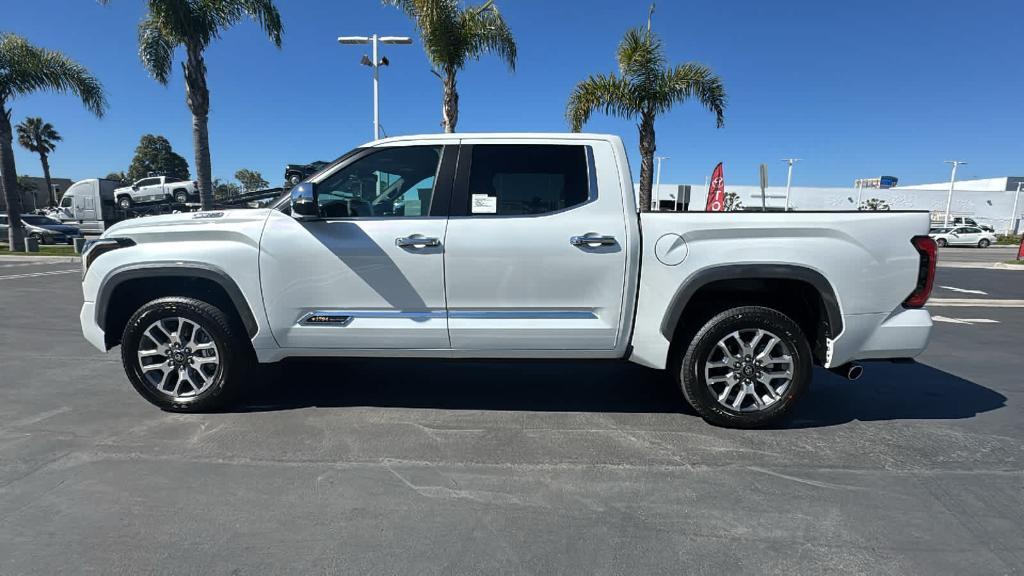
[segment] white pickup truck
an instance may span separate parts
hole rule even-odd
[[[140,204],[172,201],[179,204],[183,204],[198,198],[198,188],[196,182],[168,176],[155,176],[140,179],[129,186],[114,189],[115,203],[123,210],[128,210],[135,204]]]
[[[85,338],[103,352],[119,344],[129,380],[146,399],[168,411],[201,411],[219,407],[247,386],[246,372],[255,365],[298,356],[333,356],[623,359],[672,373],[687,400],[709,423],[750,428],[780,419],[807,389],[815,364],[855,378],[859,359],[910,359],[925,349],[933,322],[924,306],[932,286],[936,254],[927,212],[638,213],[626,152],[618,137],[580,134],[454,134],[400,137],[372,142],[347,154],[296,187],[273,208],[153,216],[120,222],[85,248],[81,323]]]

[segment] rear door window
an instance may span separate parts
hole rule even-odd
[[[536,144],[516,145],[478,145],[472,145],[467,204],[465,213],[472,216],[512,216],[545,214],[567,209],[586,203],[590,196],[586,147],[575,145],[540,145]]]

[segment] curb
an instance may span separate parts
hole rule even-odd
[[[77,263],[81,261],[81,256],[24,256],[0,255],[0,262],[41,263]]]
[[[994,264],[993,268],[997,269],[1010,270],[1024,270],[1024,261],[1020,264],[1009,264],[1001,262]]]

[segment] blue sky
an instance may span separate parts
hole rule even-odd
[[[717,161],[726,161],[726,183],[755,184],[759,162],[768,162],[771,184],[785,183],[784,156],[800,157],[793,185],[849,185],[854,178],[891,174],[910,184],[948,179],[947,159],[968,160],[960,178],[1024,174],[1024,45],[1012,26],[1024,18],[1024,7],[1010,0],[957,3],[916,0],[843,2],[791,0],[785,3],[716,0],[660,1],[653,21],[672,62],[701,61],[720,73],[729,94],[725,128],[715,130],[712,116],[690,102],[657,122],[658,153],[672,158],[664,163],[662,182],[703,182]],[[336,44],[341,34],[415,34],[403,14],[374,0],[278,0],[286,31],[281,51],[248,22],[229,31],[206,53],[212,100],[210,131],[214,177],[229,179],[241,167],[259,170],[273,183],[281,181],[284,163],[332,158],[372,138],[370,70],[357,64],[364,48]],[[165,134],[194,171],[190,120],[179,66],[166,88],[148,77],[136,57],[136,25],[143,15],[142,0],[113,0],[106,8],[90,0],[1,0],[0,30],[19,33],[38,45],[62,51],[89,67],[103,82],[111,105],[104,119],[92,118],[72,96],[43,94],[13,100],[14,121],[38,114],[55,125],[65,139],[51,158],[53,176],[81,179],[126,169],[142,133]],[[519,42],[519,66],[513,74],[491,56],[472,63],[460,75],[460,131],[565,131],[564,105],[573,85],[588,74],[614,70],[614,49],[626,28],[645,22],[648,3],[605,0],[497,0]],[[418,44],[385,49],[393,65],[382,70],[382,125],[390,135],[439,131],[440,86]],[[630,151],[635,179],[638,175],[635,122],[595,116],[585,129],[622,135]],[[40,174],[38,158],[17,148],[18,173]]]

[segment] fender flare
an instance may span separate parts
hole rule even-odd
[[[782,279],[803,281],[814,287],[823,301],[829,325],[830,337],[834,338],[843,331],[843,321],[841,311],[836,293],[830,282],[819,272],[804,266],[788,264],[733,264],[710,267],[699,271],[690,277],[685,283],[678,287],[664,315],[660,329],[662,334],[671,341],[684,310],[694,294],[700,289],[713,282],[734,279]]]
[[[188,278],[200,278],[212,281],[219,285],[229,297],[243,324],[249,337],[252,338],[258,332],[258,325],[250,307],[238,285],[227,273],[212,265],[190,262],[182,265],[137,265],[114,270],[102,281],[96,296],[95,317],[97,325],[105,331],[106,318],[109,301],[117,286],[127,281],[142,278],[150,279],[163,277]]]

